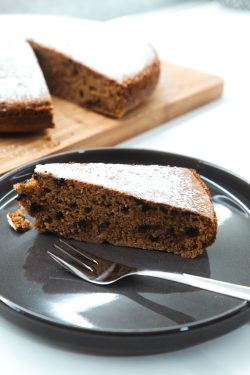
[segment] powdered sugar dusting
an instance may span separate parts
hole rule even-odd
[[[26,15],[13,15],[9,16],[5,15],[1,17],[0,28],[0,32],[12,39],[32,40],[47,47],[54,49],[83,64],[101,74],[117,81],[121,83],[125,80],[133,77],[142,71],[146,66],[150,64],[157,58],[157,54],[153,47],[146,41],[139,31],[136,33],[118,22],[100,22],[89,20],[58,16]],[[22,58],[25,59],[25,53]]]
[[[55,50],[101,74],[117,81],[121,83],[125,80],[133,77],[142,71],[156,59],[157,55],[153,47],[141,37],[134,35],[130,35],[128,30],[108,23],[100,23],[82,22],[80,25],[76,24],[69,28],[69,32],[67,33],[59,27],[55,29],[50,34],[47,29],[34,29],[30,38],[34,42]]]
[[[28,43],[22,40],[12,40],[1,41],[0,46],[1,53],[0,62],[0,83],[1,87],[0,94],[0,102],[17,103],[21,101],[28,104],[30,100],[39,100],[43,99],[50,100],[50,97],[44,77],[39,66],[35,55]]]
[[[127,194],[132,195],[136,198],[177,207],[206,215],[210,217],[213,216],[213,208],[208,194],[198,180],[189,169],[183,168],[154,165],[131,165],[115,164],[93,163],[84,164],[76,163],[55,163],[53,164],[37,165],[35,169],[35,173],[42,174],[47,173],[56,178],[68,179],[101,186],[105,188],[115,190]]]

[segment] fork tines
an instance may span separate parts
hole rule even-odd
[[[93,266],[98,263],[96,258],[94,257],[89,253],[81,248],[66,241],[62,239],[59,239],[60,243],[60,244],[56,243],[54,244],[54,248],[55,248],[59,251],[57,257],[57,252],[53,251],[48,251],[49,255],[51,255],[53,259],[57,261],[61,264],[63,260],[64,262],[64,266],[66,266],[65,262],[69,263],[72,267],[77,265],[77,262],[81,267],[85,267],[88,271],[92,272],[93,270]]]

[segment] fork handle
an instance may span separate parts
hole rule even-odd
[[[250,287],[240,285],[222,281],[206,278],[185,273],[173,273],[160,271],[142,270],[138,270],[135,274],[146,276],[159,278],[179,283],[196,287],[202,289],[234,297],[245,300],[250,301]]]

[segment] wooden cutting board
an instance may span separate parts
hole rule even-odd
[[[111,146],[168,121],[220,97],[223,89],[223,81],[219,77],[174,65],[162,63],[162,74],[156,90],[152,96],[137,108],[129,113],[122,119],[113,119],[105,117],[53,96],[54,111],[56,127],[41,134],[31,135],[0,135],[0,173],[3,173],[23,164],[53,153],[85,147]]]

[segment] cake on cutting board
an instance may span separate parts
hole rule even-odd
[[[0,132],[19,132],[38,131],[46,128],[53,127],[51,98],[44,78],[41,70],[39,66],[35,55],[29,44],[23,40],[13,41],[0,41]]]
[[[159,79],[160,63],[156,52],[150,44],[141,39],[129,37],[114,26],[103,23],[82,22],[81,26],[68,32],[64,30],[43,30],[37,29],[27,32],[25,39],[29,41],[30,47],[23,38],[13,38],[9,41],[1,42],[0,67],[0,132],[26,132],[41,130],[52,126],[51,101],[46,83],[49,88],[50,93],[89,109],[111,117],[120,118],[151,95]],[[36,59],[30,45],[37,56]]]
[[[216,217],[208,188],[195,171],[191,169],[156,165],[132,165],[91,163],[83,164],[75,163],[61,164],[53,164],[37,165],[31,179],[15,185],[20,205],[27,213],[35,218],[35,228],[40,232],[49,231],[66,238],[97,243],[107,242],[116,245],[171,252],[186,258],[194,258],[204,252],[205,248],[214,242],[217,230],[217,222]]]
[[[36,54],[44,74],[51,93],[82,106],[87,107],[97,112],[113,117],[120,117],[140,103],[152,93],[158,81],[160,69],[160,63],[156,52],[152,46],[144,40],[134,36],[133,38],[117,27],[107,24],[88,22],[85,27],[80,28],[74,41],[69,32],[63,38],[60,30],[49,35],[39,31],[28,39]]]

